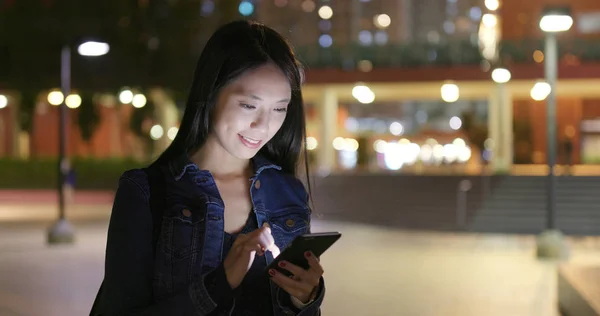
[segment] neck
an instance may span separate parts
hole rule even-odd
[[[216,177],[231,177],[246,176],[252,172],[250,160],[246,159],[240,159],[233,156],[229,153],[221,146],[217,142],[213,137],[209,137],[201,148],[190,156],[191,161],[195,163],[200,169],[209,171]]]

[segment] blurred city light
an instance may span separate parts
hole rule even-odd
[[[404,131],[404,128],[401,123],[397,122],[393,122],[392,124],[391,122],[389,129],[390,133],[396,136],[402,135]]]
[[[359,144],[357,140],[350,138],[336,137],[333,141],[333,148],[339,151],[345,151],[354,152],[358,150],[359,146]]]
[[[319,42],[320,46],[325,47],[325,48],[329,47],[333,44],[333,40],[331,36],[328,34],[324,34],[319,37]]]
[[[483,15],[482,20],[483,25],[484,25],[489,28],[495,27],[497,24],[497,19],[496,15],[488,13]]]
[[[103,42],[87,41],[89,42],[82,43],[78,48],[78,53],[83,56],[101,56],[106,54],[109,52],[110,48],[109,44]]]
[[[441,90],[441,98],[446,102],[451,103],[457,101],[459,98],[460,94],[458,86],[456,84],[448,83],[447,83],[442,85]]]
[[[315,10],[316,6],[315,2],[312,0],[304,0],[301,5],[302,9],[306,12],[311,12]]]
[[[0,109],[6,108],[8,104],[8,98],[4,95],[0,94]]]
[[[498,9],[500,4],[499,5],[499,0],[485,0],[485,4],[484,2],[486,8],[491,11],[494,11]]]
[[[385,153],[386,151],[387,142],[383,140],[376,140],[373,145],[374,150],[378,153]]]
[[[373,65],[371,61],[369,60],[362,60],[358,62],[357,67],[360,71],[365,72],[369,72],[373,69]]]
[[[254,6],[251,2],[247,1],[242,1],[239,6],[238,9],[239,13],[244,16],[251,16],[254,11]]]
[[[343,137],[337,137],[333,140],[332,144],[335,150],[342,150],[344,147],[345,142]]]
[[[460,163],[464,163],[468,161],[471,158],[472,154],[471,150],[469,147],[465,146],[459,149],[458,160]]]
[[[432,160],[431,162],[435,164],[440,164],[443,162],[444,158],[444,146],[440,144],[435,144],[434,146],[433,144]]]
[[[459,151],[457,147],[452,144],[447,144],[443,146],[444,158],[444,159],[447,163],[451,163],[455,162],[458,157],[459,153]]]
[[[384,29],[390,26],[391,22],[391,19],[389,15],[385,14],[381,14],[374,16],[374,24],[377,28]]]
[[[318,146],[318,141],[313,137],[307,137],[306,142],[306,146],[307,150],[313,150],[317,148]]]
[[[499,83],[504,83],[508,82],[511,78],[511,74],[509,70],[504,68],[497,68],[492,71],[492,72],[491,76],[494,82]]]
[[[540,28],[545,32],[561,32],[568,31],[572,27],[573,23],[573,19],[567,10],[563,9],[553,9],[547,11],[541,19],[539,23]]]
[[[455,138],[457,139],[453,140],[452,144],[460,148],[460,147],[464,147],[466,146],[466,142],[461,138]]]
[[[167,136],[170,140],[174,140],[175,139],[178,132],[178,128],[176,127],[172,127],[168,130],[167,135]]]
[[[350,138],[346,138],[345,141],[345,145],[343,149],[347,151],[351,151],[354,152],[358,150],[359,146],[358,140]]]
[[[201,9],[201,15],[203,16],[207,16],[213,13],[214,9],[215,9],[215,5],[213,1],[207,0],[209,1],[203,1]]]
[[[542,63],[544,60],[544,54],[543,52],[539,50],[535,50],[533,54],[533,58],[535,62],[540,63]]]
[[[163,137],[164,133],[164,130],[162,126],[158,125],[154,125],[150,130],[150,136],[153,140],[157,140]]]
[[[119,95],[119,101],[123,104],[128,104],[132,102],[134,96],[132,91],[127,89],[122,91],[121,91]]]
[[[373,102],[375,99],[375,95],[373,91],[368,87],[365,85],[360,85],[360,84],[355,86],[352,90],[352,95],[355,99],[361,103],[365,104],[369,104]]]
[[[497,17],[493,14],[486,13],[481,19],[479,27],[478,36],[478,45],[480,48],[482,56],[488,61],[496,61],[498,57],[498,47],[500,39],[500,35],[501,31],[498,25],[497,21]]]
[[[371,45],[373,41],[373,36],[371,32],[367,30],[363,30],[359,32],[358,37],[360,43],[364,45]]]
[[[457,116],[453,116],[449,121],[449,127],[450,125],[451,129],[456,130],[460,129],[462,125],[462,120]]]
[[[81,105],[82,101],[81,97],[77,94],[71,94],[66,97],[65,102],[66,106],[72,109],[78,108]]]
[[[331,18],[333,14],[333,11],[331,7],[326,5],[324,6],[322,6],[318,11],[318,13],[319,17],[325,20],[327,20]]]
[[[537,101],[541,101],[545,99],[550,94],[551,90],[551,89],[550,85],[546,82],[537,82],[531,90],[530,95],[533,100]]]
[[[469,11],[469,17],[474,21],[478,21],[481,19],[482,15],[482,13],[481,8],[474,6],[476,7],[472,7]]]
[[[61,91],[53,91],[48,94],[47,100],[49,104],[56,106],[60,105],[64,101],[64,97]]]
[[[147,102],[147,101],[146,97],[142,94],[135,94],[132,99],[132,105],[136,108],[141,108],[145,106]]]

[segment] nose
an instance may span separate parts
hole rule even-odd
[[[269,124],[270,119],[268,114],[261,113],[261,114],[256,117],[255,118],[252,122],[250,127],[258,132],[265,133],[267,132]]]

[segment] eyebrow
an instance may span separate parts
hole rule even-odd
[[[255,95],[251,94],[246,96],[250,97],[252,99],[260,101],[263,101],[263,99]],[[277,101],[277,103],[289,103],[290,101],[289,97],[284,99],[280,99],[282,100]]]

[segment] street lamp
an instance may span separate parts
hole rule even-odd
[[[537,253],[539,257],[551,257],[558,258],[566,256],[566,248],[565,250],[562,234],[557,230],[556,223],[556,203],[555,199],[556,191],[556,180],[554,172],[556,157],[556,87],[558,68],[558,52],[556,34],[559,32],[564,32],[569,30],[573,24],[573,19],[568,8],[557,7],[545,9],[539,24],[541,30],[545,32],[544,70],[545,74],[545,80],[550,89],[546,99],[547,125],[547,162],[548,166],[547,187],[547,221],[546,230],[538,239],[538,246]]]
[[[68,108],[67,101],[71,105],[76,104],[72,98],[64,97],[61,101],[59,107],[59,138],[58,181],[57,189],[59,198],[59,217],[56,223],[52,225],[48,233],[48,241],[50,244],[61,243],[71,243],[74,239],[74,229],[66,219],[65,212],[65,186],[68,173],[70,169],[70,163],[66,155],[66,140]],[[61,71],[60,75],[62,96],[70,96],[71,86],[71,45],[66,45],[62,48],[61,55]],[[86,41],[78,46],[78,53],[83,56],[101,56],[109,52],[109,45],[106,43],[90,41]]]

